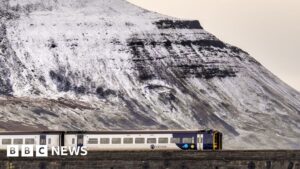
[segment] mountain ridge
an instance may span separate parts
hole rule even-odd
[[[10,0],[2,0],[1,7],[0,55],[0,114],[1,128],[14,131],[13,123],[17,122],[31,130],[34,128],[75,130],[126,129],[167,129],[216,128],[225,134],[225,147],[232,148],[299,148],[300,128],[300,94],[272,74],[246,52],[238,48],[225,43],[203,29],[199,21],[178,19],[145,10],[122,0],[75,0],[50,1],[36,0],[32,1]]]

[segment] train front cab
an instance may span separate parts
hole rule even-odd
[[[215,151],[222,150],[222,133],[216,130],[206,130],[201,132],[202,138],[202,150],[206,150]]]

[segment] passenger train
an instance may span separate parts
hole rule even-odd
[[[127,131],[56,131],[23,132],[0,132],[0,150],[6,150],[7,145],[46,145],[50,148],[51,147],[67,146],[68,147],[80,147],[85,146],[88,151],[107,151],[114,150],[118,151],[135,150],[204,150],[222,150],[222,133],[218,131],[214,130],[162,130],[150,131],[152,130],[136,131],[132,131]]]

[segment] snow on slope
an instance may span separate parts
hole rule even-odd
[[[233,46],[222,42],[202,28],[198,21],[186,21],[162,15],[142,9],[122,0],[1,0],[0,14],[1,18],[0,43],[0,119],[0,128],[7,130],[59,129],[78,130],[122,129],[144,129],[215,128],[225,133],[224,148],[300,148],[300,94],[276,77],[245,52]]]

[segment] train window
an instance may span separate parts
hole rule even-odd
[[[72,138],[72,144],[75,144],[75,138]]]
[[[180,138],[171,138],[171,141],[169,142],[174,143],[180,143]]]
[[[157,142],[156,139],[157,138],[147,138],[147,143],[150,144],[155,144]]]
[[[23,144],[23,139],[14,139],[13,142],[13,144],[18,145]]]
[[[51,138],[48,138],[48,144],[51,144]]]
[[[121,138],[112,138],[112,144],[121,144]]]
[[[212,144],[213,142],[213,135],[211,134],[204,134],[203,139],[203,143],[206,144]]]
[[[2,143],[3,145],[7,145],[12,143],[12,140],[10,139],[2,139]]]
[[[123,138],[123,143],[126,144],[133,144],[133,138]]]
[[[32,144],[33,146],[34,142],[34,139],[32,138],[26,138],[25,140],[25,144],[27,144],[31,145]]]
[[[88,143],[89,144],[98,144],[98,138],[89,138]]]
[[[145,142],[145,138],[135,138],[135,144],[144,144]]]
[[[182,143],[194,143],[194,139],[192,138],[183,138],[182,141]]]
[[[100,138],[100,144],[109,144],[110,143],[110,139],[108,138]]]
[[[200,137],[198,137],[198,143],[202,143],[202,138]]]
[[[168,143],[168,138],[159,138],[158,141],[158,143]]]

